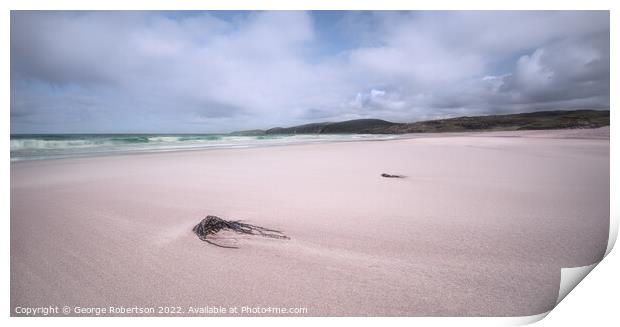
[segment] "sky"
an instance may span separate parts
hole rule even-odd
[[[81,12],[61,11],[45,12],[11,11],[11,133],[214,133],[360,118],[376,118],[399,122],[405,122],[452,117],[552,110],[587,109],[609,109],[610,95],[610,24],[608,11],[312,11],[205,11],[125,12],[119,11]]]

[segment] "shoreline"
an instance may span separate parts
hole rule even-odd
[[[318,144],[360,142],[374,142],[410,139],[468,136],[475,137],[535,137],[564,139],[568,138],[575,139],[610,139],[609,126],[597,128],[585,128],[563,129],[510,131],[503,130],[487,131],[453,132],[431,133],[382,134],[377,135],[385,135],[394,136],[394,138],[387,139],[339,140],[331,140],[278,144],[271,144],[243,145],[228,147],[206,147],[184,148],[157,149],[141,150],[122,150],[110,152],[90,153],[75,154],[63,156],[58,156],[27,158],[16,159],[12,157],[10,159],[11,165],[15,163],[22,162],[49,160],[59,160],[98,157],[151,154],[177,152],[209,151],[218,150],[231,150],[257,148],[291,146]],[[584,131],[592,131],[592,133],[581,133]],[[572,138],[570,134],[577,134]]]

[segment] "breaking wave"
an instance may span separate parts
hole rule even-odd
[[[209,148],[242,148],[263,146],[321,142],[384,139],[396,138],[394,135],[347,135],[343,134],[333,135],[320,134],[316,135],[270,135],[248,136],[220,135],[211,134],[195,135],[143,135],[97,134],[91,135],[81,134],[21,135],[11,135],[10,146],[12,161],[55,158],[125,152],[149,152]]]

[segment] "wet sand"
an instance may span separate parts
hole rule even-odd
[[[16,307],[60,306],[81,307],[140,306],[221,307],[305,307],[309,316],[518,316],[542,313],[554,307],[560,283],[560,268],[588,265],[601,259],[607,244],[609,221],[609,129],[593,130],[510,132],[418,136],[401,140],[300,145],[247,149],[213,150],[17,162],[11,163],[11,315]],[[284,231],[290,241],[223,233],[219,241],[240,247],[236,249],[219,248],[198,240],[190,229],[208,214]],[[406,175],[403,179],[380,177],[382,173]]]

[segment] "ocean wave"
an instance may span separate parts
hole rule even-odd
[[[130,144],[135,143],[147,143],[151,142],[149,137],[139,136],[134,136],[132,137],[114,137],[110,138],[110,142],[113,143],[119,143],[124,144],[126,143]]]
[[[10,144],[11,150],[34,149],[53,149],[78,148],[108,146],[112,146],[126,144],[147,143],[150,141],[145,137],[113,137],[111,138],[77,139],[54,140],[30,138],[31,139],[11,139]]]
[[[214,135],[207,135],[205,136],[188,136],[180,137],[179,136],[178,141],[218,141],[223,139],[223,137],[222,136]]]
[[[222,140],[222,136],[213,135],[199,136],[86,136],[64,135],[52,136],[46,135],[45,136],[19,137],[11,138],[10,143],[11,150],[34,149],[57,149],[82,147],[91,147],[112,146],[155,143],[160,144],[185,142],[217,141]]]
[[[212,134],[204,135],[106,135],[102,134],[96,135],[59,134],[57,135],[11,135],[10,145],[11,161],[65,157],[125,152],[148,152],[219,148],[243,148],[276,145],[341,141],[352,141],[395,138],[393,135],[327,135],[323,134],[305,135],[271,135],[249,136],[219,135]]]

